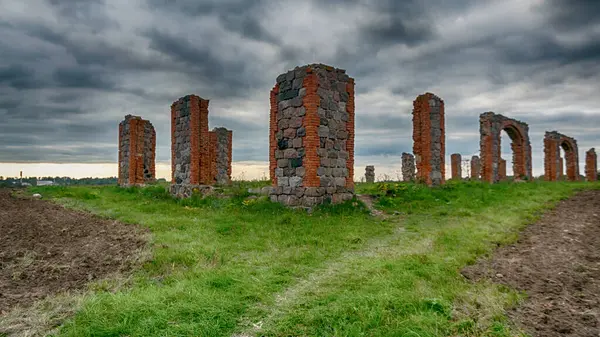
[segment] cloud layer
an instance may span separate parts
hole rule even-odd
[[[234,130],[234,161],[267,161],[269,91],[278,75],[298,65],[319,62],[343,68],[356,79],[356,172],[371,162],[387,167],[399,165],[401,152],[412,152],[411,101],[419,94],[430,90],[444,99],[446,104],[447,155],[458,151],[463,157],[478,153],[478,115],[489,110],[530,123],[535,174],[543,173],[542,138],[545,130],[557,130],[578,139],[582,161],[584,151],[600,144],[600,3],[581,0],[463,0],[450,2],[441,0],[410,1],[328,0],[324,1],[160,0],[30,0],[3,0],[0,20],[0,162],[58,162],[104,163],[117,161],[117,126],[125,114],[135,114],[151,120],[157,129],[157,161],[170,161],[169,105],[178,98],[192,92],[210,100],[210,127],[223,126]]]

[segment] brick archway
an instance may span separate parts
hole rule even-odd
[[[480,145],[481,177],[482,181],[493,183],[500,181],[501,141],[501,135],[502,131],[506,132],[512,141],[511,146],[513,154],[513,173],[516,178],[527,179],[531,178],[532,174],[531,146],[528,131],[528,126],[526,123],[491,112],[487,112],[480,115]]]
[[[561,170],[560,149],[562,147],[565,152],[566,172],[567,180],[571,181],[575,181],[579,180],[579,165],[577,141],[575,139],[554,131],[545,133],[544,142],[544,152],[545,156],[544,160],[545,174],[545,180],[550,181],[558,181]]]

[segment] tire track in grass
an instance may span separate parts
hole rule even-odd
[[[349,251],[342,253],[338,258],[333,259],[322,268],[316,270],[292,285],[272,296],[272,303],[260,303],[248,310],[250,314],[240,319],[237,330],[231,337],[249,337],[254,336],[262,332],[264,327],[269,325],[281,318],[291,307],[311,292],[318,291],[321,285],[352,268],[355,261],[364,258],[386,258],[404,256],[415,254],[423,254],[432,250],[433,244],[431,237],[414,240],[401,240],[406,238],[405,228],[400,225],[404,219],[394,217],[393,221],[399,225],[393,233],[383,237],[373,238],[366,243],[363,249],[356,251]],[[389,219],[389,216],[382,213],[376,213],[380,218]],[[255,312],[265,314],[251,314]]]

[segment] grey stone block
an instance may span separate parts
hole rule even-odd
[[[288,167],[289,161],[288,159],[281,159],[277,160],[277,165],[279,168],[283,168]]]
[[[289,159],[293,158],[297,158],[298,156],[297,150],[292,148],[293,149],[288,149],[284,150],[284,158]]]
[[[321,125],[318,129],[318,133],[319,137],[328,137],[329,135],[329,128],[327,126]]]
[[[303,178],[301,177],[290,177],[289,179],[289,183],[292,188],[301,186]]]
[[[277,180],[277,185],[282,187],[289,186],[289,178],[287,177],[278,177]]]

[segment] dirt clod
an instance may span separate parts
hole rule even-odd
[[[528,226],[522,233],[518,242],[512,245],[499,248],[491,259],[483,260],[462,270],[464,275],[471,280],[488,279],[526,292],[527,297],[523,304],[508,313],[511,319],[519,326],[534,336],[575,336],[596,337],[600,336],[600,219],[596,216],[600,210],[600,190],[582,192],[567,200],[562,201],[554,210],[548,212],[535,224]]]
[[[16,305],[26,306],[49,295],[53,295],[66,290],[82,289],[88,282],[104,278],[112,274],[131,270],[146,242],[142,230],[138,227],[100,218],[87,213],[66,209],[58,205],[39,199],[16,197],[11,195],[11,189],[0,189],[0,315],[9,311]]]

